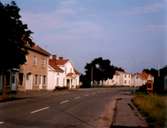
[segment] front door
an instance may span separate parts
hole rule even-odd
[[[32,90],[33,82],[33,76],[29,74],[27,74],[26,77],[26,90]]]

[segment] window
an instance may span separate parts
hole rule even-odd
[[[29,74],[26,75],[26,80],[29,80]]]
[[[41,84],[41,75],[39,75],[38,79],[38,83]]]
[[[12,84],[16,83],[15,82],[15,77],[16,76],[12,75]]]
[[[37,65],[37,57],[35,55],[33,58],[33,65]]]
[[[47,63],[47,61],[44,57],[42,60],[42,66],[45,67]]]
[[[19,85],[22,85],[23,83],[23,73],[19,73]]]
[[[43,79],[43,84],[46,84],[46,76],[44,74]]]
[[[37,86],[37,83],[38,75],[35,75],[35,83]]]
[[[59,78],[57,78],[57,86],[59,86]]]
[[[124,82],[126,85],[126,80]]]
[[[28,56],[26,56],[26,60],[25,64],[28,64]]]

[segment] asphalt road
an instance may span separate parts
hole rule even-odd
[[[37,96],[32,96],[31,98],[27,98],[23,100],[11,101],[13,102],[0,103],[0,128],[95,128],[99,127],[99,122],[103,117],[106,107],[113,101],[113,97],[116,96],[128,89],[120,88],[95,88],[93,89],[79,89],[71,91],[52,92]]]

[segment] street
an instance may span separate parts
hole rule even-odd
[[[47,128],[84,128],[95,128],[100,127],[99,124],[101,120],[107,121],[104,114],[106,107],[113,101],[113,97],[120,94],[125,88],[95,88],[93,89],[81,89],[68,91],[52,92],[39,96],[27,98],[22,100],[18,100],[10,102],[0,103],[0,127],[5,128]]]

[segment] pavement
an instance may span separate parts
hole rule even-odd
[[[147,128],[149,127],[146,121],[145,120],[134,105],[133,104],[131,101],[131,99],[134,97],[130,94],[126,93],[126,94],[118,96],[116,99],[115,110],[114,116],[112,121],[112,125],[111,128]]]

